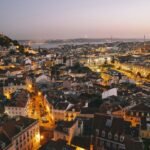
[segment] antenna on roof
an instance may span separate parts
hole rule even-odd
[[[111,34],[110,41],[112,43],[113,38]]]
[[[144,52],[145,50],[146,40],[146,36],[144,34]]]

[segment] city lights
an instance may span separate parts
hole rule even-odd
[[[1,0],[0,3],[0,103],[0,150],[79,150],[148,150],[150,147],[150,33],[150,22],[148,18],[150,17],[150,0],[115,0],[57,0],[48,0],[44,1],[40,0],[24,1],[12,0]]]

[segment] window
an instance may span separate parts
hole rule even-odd
[[[16,145],[18,145],[18,138],[16,141]]]
[[[145,124],[147,125],[147,130],[150,131],[150,123]]]
[[[111,144],[112,143],[108,142],[106,144],[109,149],[111,145]]]
[[[31,143],[31,149],[33,147],[33,143]]]
[[[119,135],[115,134],[114,139],[116,142],[118,140],[118,136]]]
[[[63,140],[66,140],[66,137],[64,135]]]
[[[144,137],[144,132],[141,131],[141,137]]]
[[[78,122],[78,128],[82,127],[81,126],[82,122],[80,119]]]
[[[124,150],[125,148],[125,146],[120,145],[119,144],[118,149]]]
[[[110,131],[108,134],[108,138],[111,139],[112,137],[112,135]]]
[[[100,146],[104,146],[104,141],[100,141]]]
[[[150,121],[150,117],[148,117],[147,116],[146,121]]]
[[[114,149],[117,149],[117,145],[115,144],[112,145]]]
[[[105,137],[105,131],[102,131],[102,137]]]
[[[96,136],[99,136],[99,129],[96,129]]]
[[[123,142],[124,140],[124,136],[122,134],[120,137],[120,142]]]
[[[20,142],[22,142],[22,137],[20,135]]]
[[[106,124],[107,127],[111,127],[112,123],[112,117],[111,119],[107,119]]]
[[[29,131],[27,131],[27,136],[29,136]]]

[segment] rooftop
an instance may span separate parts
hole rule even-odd
[[[70,129],[76,122],[76,120],[72,121],[61,121],[57,122],[57,124],[55,130],[56,131],[62,132],[66,134],[68,134],[68,129]]]
[[[9,118],[6,120],[1,122],[0,125],[0,141],[4,143],[5,143],[5,144],[7,147],[10,143],[13,137],[14,137],[25,129],[32,124],[37,122],[37,120],[29,118],[28,118],[21,116],[17,116],[17,117],[9,119]]]
[[[20,90],[19,90],[15,92],[12,94],[12,98],[11,99],[7,105],[7,106],[12,107],[25,107],[29,98],[28,95],[29,95],[28,91],[22,89]]]

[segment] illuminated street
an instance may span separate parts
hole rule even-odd
[[[31,97],[29,105],[29,117],[36,119],[38,119],[41,127],[50,128],[50,129],[54,127],[54,123],[52,119],[53,118],[51,113],[50,112],[49,108],[44,101],[43,97],[40,92],[36,95],[35,93],[35,95]]]
[[[26,0],[0,0],[0,150],[150,150],[150,20],[150,0],[115,0],[44,0]]]

